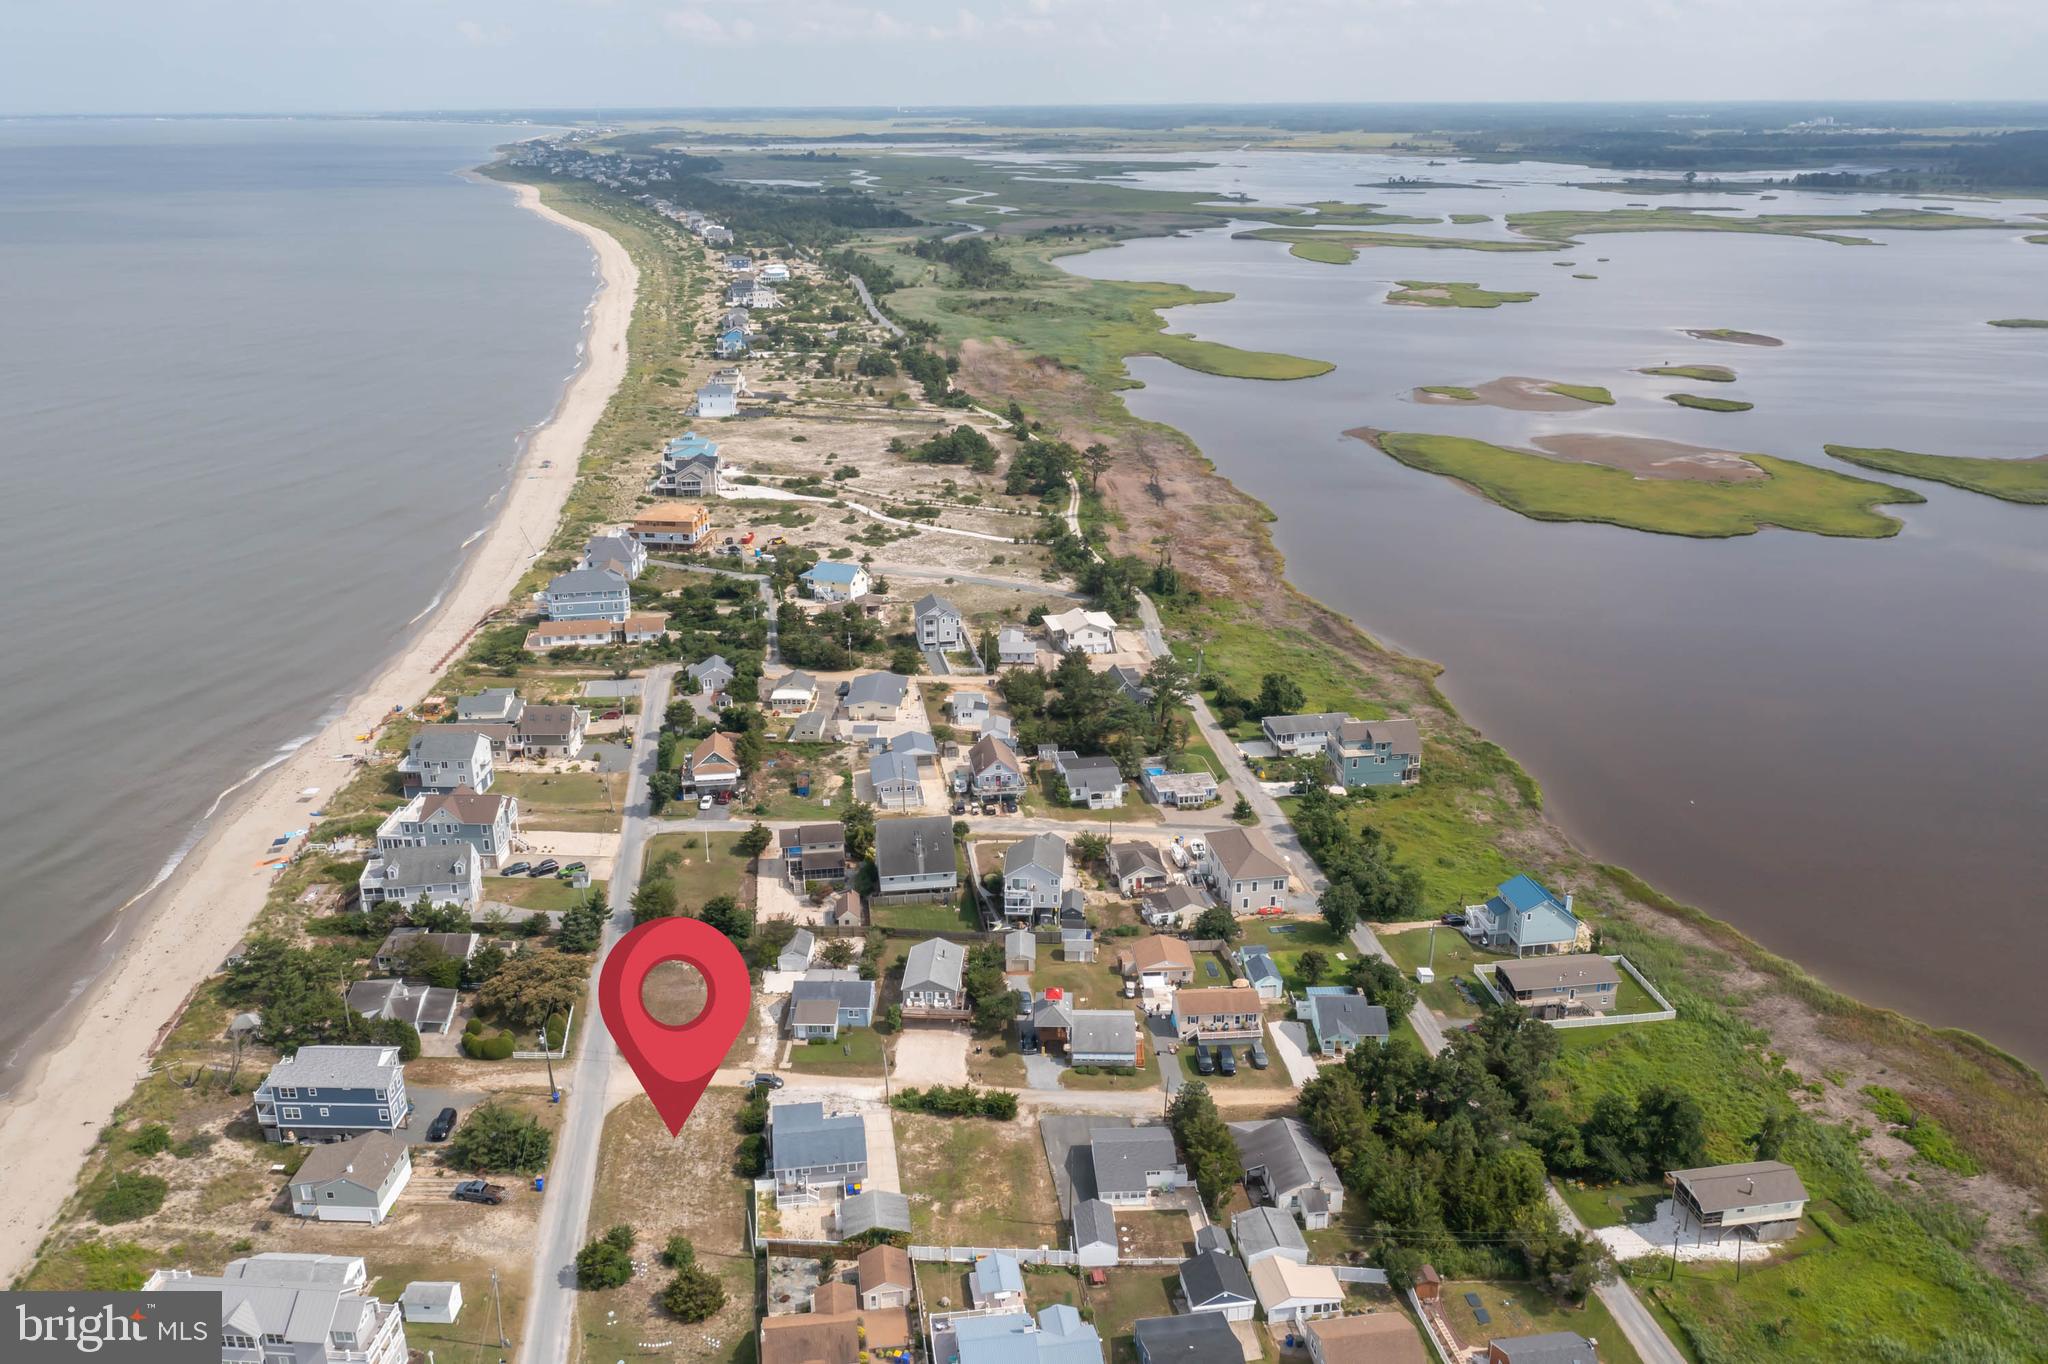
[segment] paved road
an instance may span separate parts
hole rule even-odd
[[[551,1364],[573,1357],[577,1334],[573,1259],[583,1240],[595,1186],[598,1153],[617,1049],[601,1018],[594,970],[583,1011],[580,1052],[565,1081],[567,1111],[558,1134],[537,1230],[532,1293],[521,1337],[520,1358],[532,1364]],[[631,925],[630,898],[638,884],[642,850],[650,832],[647,793],[656,758],[656,737],[678,665],[669,664],[650,669],[645,680],[617,857],[609,888],[612,915],[606,929],[604,951]]]
[[[876,304],[863,280],[858,275],[849,275],[848,278],[861,302],[875,322],[894,335],[900,337],[905,334],[903,328],[883,314]]]
[[[1686,1364],[1685,1358],[1672,1343],[1627,1282],[1618,1280],[1595,1288],[1596,1292],[1645,1364]],[[1546,1193],[1563,1227],[1568,1231],[1585,1232],[1584,1227],[1554,1185],[1546,1185]]]

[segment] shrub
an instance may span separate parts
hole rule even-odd
[[[448,1149],[449,1161],[458,1168],[483,1173],[532,1173],[546,1168],[551,1148],[551,1135],[534,1120],[500,1104],[488,1103],[474,1111],[467,1122],[459,1127]]]
[[[608,1234],[589,1243],[578,1252],[574,1261],[578,1288],[584,1291],[599,1290],[620,1287],[632,1279],[633,1267],[629,1248],[621,1246]]]
[[[170,1130],[165,1124],[153,1123],[144,1126],[131,1136],[128,1149],[139,1155],[148,1156],[168,1150],[172,1145]]]
[[[464,1028],[465,1036],[481,1033],[484,1027],[483,1021],[480,1017],[473,1015],[467,1021]]]
[[[100,1189],[92,1202],[91,1210],[94,1218],[105,1225],[136,1220],[153,1214],[160,1208],[168,1192],[168,1181],[156,1176],[132,1172],[114,1174]]]
[[[760,1134],[751,1134],[743,1137],[736,1150],[734,1160],[734,1174],[741,1178],[757,1178],[766,1173],[766,1138]]]
[[[726,1294],[718,1280],[692,1261],[679,1271],[661,1293],[663,1309],[685,1323],[701,1322],[716,1314],[726,1303]]]

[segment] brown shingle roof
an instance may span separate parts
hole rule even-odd
[[[1179,989],[1175,994],[1175,1009],[1183,1015],[1242,1014],[1258,1015],[1262,1012],[1263,1003],[1256,990],[1249,988],[1227,987]]]
[[[341,1142],[313,1147],[293,1179],[293,1183],[322,1183],[345,1177],[373,1191],[381,1188],[394,1167],[407,1159],[407,1147],[401,1139],[389,1133],[374,1131]]]
[[[1428,1358],[1416,1323],[1403,1311],[1383,1311],[1360,1315],[1310,1321],[1305,1328],[1318,1345],[1324,1364],[1425,1364]]]
[[[1208,834],[1208,842],[1213,856],[1230,879],[1237,880],[1287,877],[1289,870],[1263,835],[1242,828],[1226,828]]]
[[[1618,985],[1620,979],[1616,966],[1600,954],[1587,953],[1501,962],[1497,968],[1498,977],[1516,992],[1574,987],[1587,988],[1602,984]]]
[[[818,1286],[812,1294],[811,1311],[816,1314],[832,1314],[853,1312],[859,1307],[859,1298],[854,1286],[842,1280],[834,1280]]]
[[[731,734],[720,730],[706,737],[693,751],[690,762],[692,772],[708,761],[718,760],[734,768],[738,767],[737,755]]]
[[[855,1364],[863,1345],[858,1327],[866,1326],[866,1349],[886,1349],[908,1344],[911,1338],[906,1315],[902,1307],[867,1311],[793,1314],[764,1318],[761,1323],[760,1364]]]
[[[1128,950],[1135,970],[1140,972],[1178,967],[1192,973],[1194,965],[1191,951],[1184,940],[1158,935],[1152,935],[1134,941]]]
[[[492,793],[480,794],[467,787],[462,787],[450,794],[428,797],[422,806],[420,818],[423,822],[444,810],[461,823],[475,825],[494,824],[501,809],[509,798],[503,795]]]
[[[882,1244],[873,1247],[859,1256],[857,1262],[860,1293],[865,1294],[879,1288],[890,1286],[910,1287],[912,1282],[912,1268],[906,1251],[892,1245]]]

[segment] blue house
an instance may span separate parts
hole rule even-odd
[[[1283,978],[1266,947],[1255,944],[1248,944],[1238,949],[1239,972],[1265,1001],[1278,1001],[1285,992]]]
[[[1310,987],[1296,1006],[1296,1019],[1311,1024],[1319,1051],[1325,1056],[1339,1056],[1366,1041],[1385,1046],[1389,1035],[1389,1020],[1384,1007],[1370,1003],[1358,991],[1345,987]]]
[[[1570,894],[1561,900],[1527,874],[1519,874],[1499,886],[1497,894],[1482,905],[1467,907],[1464,934],[1473,942],[1518,956],[1577,952],[1590,943],[1590,932],[1573,914]]]
[[[717,355],[721,358],[732,358],[745,355],[749,347],[745,333],[736,327],[722,333],[717,343]]]
[[[872,591],[872,581],[866,569],[856,562],[824,560],[819,562],[800,576],[813,598],[820,601],[839,602],[856,600]]]
[[[1406,717],[1366,721],[1347,717],[1329,729],[1325,743],[1325,755],[1335,781],[1348,789],[1416,784],[1419,780],[1422,748],[1417,722]]]
[[[372,1131],[394,1132],[406,1118],[410,1109],[397,1047],[371,1046],[305,1046],[276,1064],[256,1091],[254,1103],[257,1120],[267,1140],[286,1142],[330,1142]]]

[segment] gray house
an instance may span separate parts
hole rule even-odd
[[[413,737],[399,766],[407,796],[423,792],[447,795],[462,787],[478,793],[489,791],[494,777],[491,743],[475,730],[432,724],[421,728]]]
[[[647,564],[647,552],[644,544],[630,534],[615,532],[594,535],[587,541],[579,567],[586,569],[608,569],[630,581],[639,577]]]
[[[1140,1036],[1135,1016],[1127,1009],[1073,1010],[1070,1015],[1067,1041],[1069,1058],[1075,1065],[1136,1066],[1140,1058]]]
[[[476,933],[454,933],[426,932],[418,928],[402,926],[393,930],[380,944],[372,959],[377,970],[388,973],[398,972],[408,951],[416,944],[424,943],[446,956],[465,962],[469,961],[481,945],[481,936]]]
[[[1542,1020],[1613,1012],[1619,995],[1620,978],[1617,968],[1607,957],[1594,953],[1574,954],[1503,961],[1496,970],[1495,982],[1503,994]]]
[[[1309,1261],[1309,1250],[1304,1236],[1291,1215],[1268,1205],[1254,1207],[1238,1214],[1232,1220],[1231,1227],[1242,1262],[1251,1267],[1266,1258],[1277,1256],[1303,1265]]]
[[[518,806],[516,798],[499,794],[459,791],[445,794],[423,792],[386,818],[377,831],[377,848],[422,847],[461,843],[473,847],[488,867],[498,866],[507,854],[517,830]]]
[[[410,1109],[397,1047],[373,1046],[306,1046],[275,1064],[255,1093],[255,1113],[267,1141],[331,1142],[370,1131],[394,1132],[406,1119]]]
[[[1136,1320],[1132,1328],[1138,1364],[1243,1364],[1243,1346],[1223,1314],[1211,1311]]]
[[[473,910],[482,902],[481,859],[476,849],[468,843],[381,848],[370,857],[358,881],[361,908],[381,903],[394,903],[407,907],[424,898],[434,905],[447,905]]]
[[[549,620],[559,621],[608,620],[623,621],[631,609],[630,590],[625,576],[607,568],[579,568],[554,576],[540,596]]]
[[[155,1270],[141,1287],[146,1293],[193,1292],[217,1297],[219,1308],[217,1353],[224,1364],[405,1364],[409,1354],[400,1307],[369,1296],[367,1268],[360,1257],[270,1253],[230,1261],[219,1275],[205,1275],[182,1269]]]
[[[731,684],[735,675],[732,665],[720,655],[714,655],[690,665],[685,670],[701,694],[709,696],[727,690]]]
[[[876,821],[874,860],[878,876],[877,895],[886,902],[905,903],[913,899],[945,899],[958,889],[958,875],[951,821],[943,815]]]
[[[581,750],[588,716],[580,707],[569,705],[537,705],[526,707],[516,728],[516,742],[529,758],[575,758]]]
[[[1082,757],[1070,750],[1056,750],[1050,755],[1055,771],[1063,782],[1069,803],[1094,809],[1119,808],[1124,800],[1126,783],[1115,761],[1106,757]]]
[[[459,1004],[458,992],[452,988],[409,984],[399,979],[381,978],[355,982],[347,989],[346,1000],[349,1008],[360,1016],[376,1019],[397,1019],[408,1023],[421,1034],[446,1032],[451,1026]]]
[[[1101,1127],[1090,1132],[1090,1160],[1097,1198],[1114,1206],[1145,1206],[1155,1193],[1171,1192],[1187,1183],[1187,1171],[1179,1156],[1171,1132],[1163,1126]]]
[[[1119,1244],[1113,1206],[1101,1199],[1088,1199],[1077,1203],[1073,1208],[1072,1219],[1074,1248],[1083,1267],[1099,1267],[1117,1264],[1119,1254]],[[1233,1364],[1241,1364],[1241,1358]]]
[[[842,1200],[837,1210],[838,1233],[842,1240],[854,1240],[876,1229],[908,1233],[911,1229],[909,1204],[906,1196],[896,1191],[866,1189],[860,1193]]]
[[[841,701],[849,719],[857,721],[890,721],[898,719],[908,691],[909,681],[904,675],[890,672],[860,674],[848,683]]]
[[[808,967],[815,948],[815,936],[808,928],[797,928],[779,954],[776,969],[786,972],[800,972]]]
[[[958,944],[937,937],[916,943],[906,954],[900,995],[904,1017],[959,1019],[969,1016],[970,1006],[963,987],[964,949]]]
[[[318,1220],[380,1224],[411,1177],[412,1167],[408,1146],[398,1136],[377,1130],[313,1149],[291,1180],[290,1193],[293,1214]]]
[[[876,995],[874,982],[860,979],[857,971],[823,968],[808,971],[792,986],[789,1005],[789,1020],[792,1035],[799,1040],[821,1039],[836,1040],[842,1029],[871,1026]]]
[[[513,688],[492,688],[471,696],[458,698],[456,717],[458,721],[484,723],[516,723],[525,703]]]
[[[1247,1189],[1256,1202],[1271,1205],[1298,1216],[1309,1230],[1323,1228],[1343,1209],[1344,1190],[1331,1160],[1302,1123],[1289,1117],[1229,1123],[1245,1172]]]
[[[1036,663],[1040,645],[1029,634],[1015,627],[1005,627],[998,634],[998,652],[1000,664],[1010,666],[1031,666]]]
[[[1362,994],[1346,987],[1310,987],[1296,1006],[1296,1018],[1311,1025],[1320,1052],[1325,1056],[1340,1056],[1361,1044],[1385,1045],[1389,1035],[1389,1020],[1385,1009],[1366,1000]]]
[[[964,638],[964,623],[962,613],[948,600],[936,594],[927,594],[916,602],[913,609],[916,638],[920,648],[950,650],[960,648]]]
[[[1006,919],[1027,921],[1052,918],[1059,910],[1067,863],[1066,844],[1056,834],[1042,833],[1025,837],[1006,848],[1003,860],[1003,906]]]
[[[769,1166],[778,1202],[807,1203],[818,1201],[818,1191],[865,1179],[868,1168],[865,1120],[858,1113],[827,1115],[820,1102],[791,1102],[771,1105],[769,1117]]]
[[[976,795],[989,796],[1021,792],[1024,786],[1024,772],[1022,763],[1008,741],[996,734],[984,734],[970,749],[968,759],[971,786]]]
[[[870,761],[869,778],[874,801],[879,808],[895,810],[916,808],[925,802],[916,751],[897,751],[892,749],[875,754]]]
[[[1182,1295],[1190,1313],[1214,1312],[1228,1321],[1252,1321],[1256,1304],[1255,1291],[1245,1267],[1233,1256],[1217,1250],[1201,1252],[1182,1263],[1179,1273]]]

